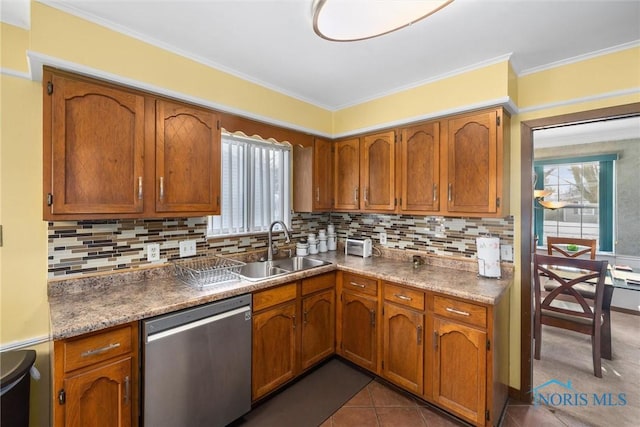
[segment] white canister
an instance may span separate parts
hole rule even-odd
[[[327,240],[326,236],[321,236],[319,239],[318,249],[320,253],[327,252],[328,249],[327,244]]]
[[[330,235],[335,234],[335,229],[334,224],[330,223],[327,227],[327,234]]]
[[[296,252],[297,256],[307,256],[308,254],[309,248],[309,244],[307,243],[297,243],[296,246]]]
[[[327,247],[329,251],[335,251],[337,248],[337,236],[334,234],[330,233],[328,236],[327,241]]]
[[[324,229],[320,229],[318,233],[318,237],[320,240],[323,236],[324,237],[326,238],[326,234]]]
[[[317,242],[316,240],[309,240],[309,254],[316,254],[318,253],[318,249]]]

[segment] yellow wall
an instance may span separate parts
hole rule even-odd
[[[640,48],[634,48],[521,77],[517,76],[506,61],[341,110],[333,113],[242,80],[55,10],[39,3],[32,3],[32,27],[29,32],[2,23],[0,45],[3,73],[0,77],[0,219],[3,226],[4,244],[0,251],[0,344],[4,345],[49,334],[49,325],[46,291],[47,247],[47,224],[41,218],[42,178],[41,83],[9,75],[14,72],[26,73],[25,50],[29,50],[231,108],[328,135],[349,134],[365,128],[373,128],[452,110],[460,110],[507,97],[526,113],[512,115],[511,138],[511,211],[515,218],[515,257],[519,260],[521,239],[520,228],[520,121],[640,101]],[[520,285],[517,279],[511,297],[511,331],[510,384],[519,388],[520,359]],[[36,410],[42,418],[38,425],[47,425],[48,378],[37,385]],[[37,346],[46,357],[48,345]],[[516,279],[521,265],[516,261]]]

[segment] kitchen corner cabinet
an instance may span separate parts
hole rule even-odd
[[[186,216],[199,216],[219,213],[220,177],[220,132],[217,114],[205,109],[168,100],[139,91],[45,67],[43,78],[43,217],[47,220],[65,220]]]
[[[383,345],[382,376],[405,389],[417,395],[421,395],[423,391],[424,369],[425,300],[424,293],[419,291],[385,282],[383,293],[384,297],[383,310]]]
[[[378,302],[378,285],[375,279],[349,273],[343,273],[340,287],[340,296],[338,318],[338,351],[345,358],[373,372],[378,372],[378,319],[379,315]]]
[[[387,212],[395,210],[395,131],[389,131],[380,133],[366,135],[362,137],[343,140],[336,142],[334,164],[335,210],[354,210],[378,212]]]
[[[302,372],[335,353],[335,304],[334,300],[335,274],[329,273],[257,292],[253,294],[252,401],[256,401],[265,396],[296,377]]]
[[[440,122],[429,122],[401,129],[400,158],[400,183],[401,187],[400,192],[399,212],[421,214],[438,212],[440,208]]]
[[[138,426],[138,324],[134,322],[129,324],[69,339],[54,341],[53,363],[54,367],[53,396],[53,410],[54,426],[60,426],[115,425],[127,427]]]
[[[331,211],[333,203],[333,142],[325,139],[315,138],[311,147],[307,147],[300,145],[293,145],[293,161],[294,191],[293,209],[297,212],[316,212]]]
[[[509,117],[499,108],[449,118],[446,122],[446,145],[443,151],[443,175],[446,179],[447,186],[440,191],[446,197],[446,211],[451,214],[462,214],[474,216],[504,216],[508,214],[509,174],[509,143],[508,139]]]

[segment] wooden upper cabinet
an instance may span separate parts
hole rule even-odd
[[[333,179],[332,169],[333,165],[333,143],[326,139],[315,138],[314,142],[313,153],[313,211],[324,211],[332,209],[333,191],[332,187]]]
[[[333,195],[333,144],[330,140],[315,138],[311,146],[305,146],[298,144],[293,144],[293,209],[297,212],[319,212],[331,210]]]
[[[395,131],[389,131],[387,132],[374,134],[365,136],[362,141],[361,170],[361,188],[362,194],[360,206],[362,210],[383,211],[391,211],[395,210]]]
[[[505,198],[507,191],[503,189],[503,178],[508,175],[508,164],[504,165],[503,117],[502,110],[495,109],[471,115],[462,116],[448,120],[447,125],[447,159],[446,166],[447,186],[446,191],[448,212],[491,214],[495,216],[506,213],[507,202]]]
[[[144,97],[136,94],[105,85],[59,76],[47,71],[44,77],[44,145],[44,219],[57,218],[61,215],[78,216],[85,214],[134,214],[143,212],[144,146]]]
[[[350,139],[339,141],[335,143],[334,172],[334,208],[337,210],[358,210],[360,206],[360,177],[359,173],[360,157],[360,141],[358,137]]]
[[[404,213],[421,213],[438,211],[440,207],[439,199],[440,183],[440,122],[431,122],[402,129],[401,138],[401,178],[400,211]]]
[[[218,116],[212,111],[163,100],[156,100],[156,212],[180,212],[201,211],[210,214],[220,214],[220,151],[221,141]]]

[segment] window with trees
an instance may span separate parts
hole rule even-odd
[[[548,201],[563,202],[563,207],[556,209],[545,209],[536,201],[534,210],[535,230],[539,246],[546,246],[546,236],[558,236],[597,239],[599,252],[613,252],[614,208],[614,165],[617,155],[603,155],[566,159],[547,159],[534,162],[537,190],[546,190],[549,195],[543,198]]]

